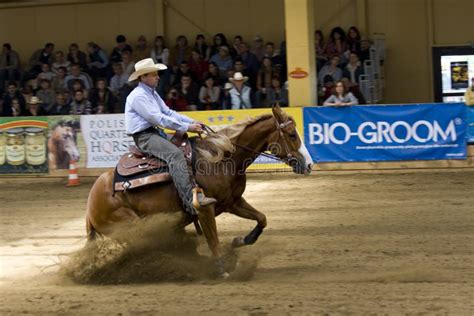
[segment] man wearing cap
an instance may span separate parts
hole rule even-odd
[[[161,128],[165,128],[181,132],[202,132],[202,125],[188,117],[171,110],[164,102],[155,90],[159,80],[158,71],[168,69],[164,64],[155,64],[150,57],[136,62],[135,71],[129,76],[129,81],[139,80],[138,86],[129,94],[126,100],[125,111],[125,122],[127,134],[132,135],[137,147],[144,152],[152,155],[166,162],[180,197],[187,212],[194,215],[197,213],[192,204],[192,187],[184,155],[177,147],[167,140],[166,135]],[[206,197],[198,193],[198,203],[203,206],[215,203],[215,199]]]

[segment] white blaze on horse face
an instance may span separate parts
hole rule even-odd
[[[304,158],[305,160],[305,167],[306,167],[310,170],[311,170],[313,163],[312,159],[304,143],[304,139],[302,139],[297,130],[298,137],[300,138],[301,144],[298,151]]]

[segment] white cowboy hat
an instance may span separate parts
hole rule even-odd
[[[32,96],[27,103],[30,104],[41,104],[42,102],[38,97],[34,96]]]
[[[167,66],[163,64],[159,63],[155,64],[152,58],[147,58],[137,62],[134,67],[135,67],[135,72],[133,72],[130,76],[128,80],[129,82],[138,79],[139,76],[144,75],[149,73],[167,69]]]
[[[233,82],[238,81],[242,81],[246,82],[248,79],[248,77],[247,76],[243,76],[241,72],[236,72],[233,77],[234,78],[229,78],[229,81]]]
[[[233,88],[234,87],[231,83],[227,82],[226,84],[225,82],[224,88],[225,90],[229,90]]]

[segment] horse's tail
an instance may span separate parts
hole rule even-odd
[[[98,233],[92,224],[88,215],[86,215],[86,223],[87,241],[89,242],[94,241],[96,238]]]

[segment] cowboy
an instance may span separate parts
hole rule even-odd
[[[251,100],[250,98],[251,92],[251,88],[243,84],[248,80],[248,76],[243,76],[241,72],[236,72],[233,77],[228,79],[234,86],[229,92],[231,99],[231,109],[235,110],[236,109],[245,109],[252,108]]]
[[[127,81],[139,80],[138,86],[129,94],[126,100],[125,111],[125,122],[127,134],[132,135],[135,143],[140,150],[166,162],[170,173],[186,211],[194,216],[198,213],[192,205],[193,188],[184,155],[178,148],[169,141],[162,128],[166,128],[180,132],[202,132],[202,123],[193,120],[187,116],[177,113],[168,107],[155,90],[159,80],[158,71],[167,69],[166,65],[158,63],[156,65],[150,57],[136,62],[135,69]],[[202,206],[217,203],[215,199],[206,197],[202,194],[198,194],[198,203]]]

